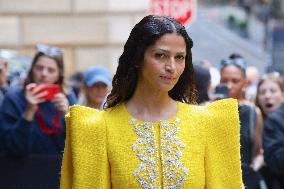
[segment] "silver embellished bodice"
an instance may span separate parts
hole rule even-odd
[[[182,149],[185,148],[185,144],[176,136],[179,130],[178,124],[182,121],[177,117],[174,122],[162,121],[154,123],[150,122],[142,122],[135,119],[130,119],[129,124],[133,125],[133,131],[137,134],[137,138],[135,142],[132,147],[132,150],[136,153],[137,159],[139,157],[140,163],[134,173],[138,183],[145,189],[157,189],[161,188],[170,189],[175,189],[182,188],[182,185],[185,181],[186,177],[189,173],[189,171],[179,160],[182,155]],[[155,127],[159,126],[159,133],[155,133]],[[159,141],[158,139],[157,135],[161,136]],[[162,174],[158,173],[162,170]],[[162,175],[162,178],[159,176]]]

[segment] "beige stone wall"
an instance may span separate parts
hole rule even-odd
[[[45,43],[51,45],[62,47],[65,53],[66,72],[69,75],[77,70],[84,70],[93,65],[104,65],[111,69],[114,74],[116,68],[117,60],[122,51],[122,47],[135,23],[145,15],[147,14],[149,0],[19,0],[0,0],[0,49],[9,49],[16,50],[20,53],[32,56],[35,51],[35,45],[38,43]]]

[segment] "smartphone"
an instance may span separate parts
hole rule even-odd
[[[52,100],[55,96],[57,94],[61,92],[60,87],[60,85],[56,84],[47,84],[37,93],[40,93],[46,91],[47,93],[47,95],[43,97],[42,98],[46,100]]]
[[[215,94],[219,96],[219,98],[224,99],[222,98],[227,98],[228,96],[228,89],[227,85],[221,84],[220,84],[216,86],[215,90]]]

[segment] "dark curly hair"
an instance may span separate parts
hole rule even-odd
[[[119,59],[117,70],[112,82],[113,88],[110,94],[107,98],[107,108],[113,107],[122,102],[124,102],[130,99],[134,93],[138,78],[138,69],[142,66],[146,49],[154,43],[165,34],[176,33],[184,38],[186,45],[185,68],[176,85],[169,91],[169,95],[172,99],[188,103],[196,104],[196,93],[194,77],[194,72],[192,62],[192,57],[191,50],[193,43],[191,39],[188,35],[183,25],[171,17],[148,15],[142,19],[139,23],[135,25],[131,32],[129,37],[124,46],[124,50]]]

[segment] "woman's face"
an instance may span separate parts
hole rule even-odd
[[[98,82],[93,85],[89,87],[86,86],[85,90],[87,98],[89,102],[87,103],[92,104],[97,104],[102,105],[107,95],[110,91],[110,90],[107,86],[107,85],[101,82]]]
[[[281,90],[280,86],[275,82],[271,80],[266,80],[260,85],[258,90],[258,94],[257,96],[260,107],[266,115],[268,114],[279,107],[283,101],[283,93]]]
[[[221,72],[221,78],[220,83],[223,84],[227,85],[228,89],[228,97],[238,99],[241,97],[242,89],[245,85],[245,78],[241,70],[237,67],[233,65],[227,65],[226,68],[225,66]]]
[[[142,67],[140,71],[137,85],[142,85],[147,88],[151,88],[157,90],[167,92],[171,90],[175,85],[178,81],[181,74],[183,73],[185,65],[186,49],[186,45],[185,41],[183,37],[175,33],[165,34],[160,38],[151,46],[147,48],[144,55],[144,59]]]
[[[37,61],[34,66],[32,71],[33,79],[35,83],[48,84],[52,84],[57,82],[59,78],[59,69],[55,60],[50,58],[46,56],[41,56]]]

